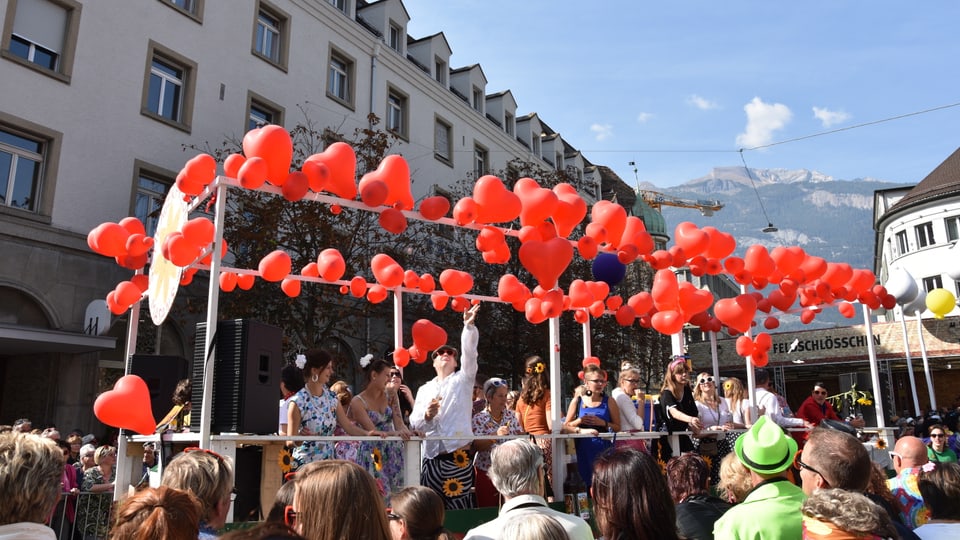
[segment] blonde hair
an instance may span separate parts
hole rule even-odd
[[[198,538],[201,515],[201,503],[189,492],[162,486],[156,488],[147,488],[139,491],[118,506],[109,536],[110,540],[192,540]]]
[[[94,462],[98,467],[101,463],[102,457],[112,451],[116,455],[116,448],[108,445],[104,445],[99,447],[95,450],[94,457]]]
[[[334,383],[330,386],[330,390],[336,394],[338,400],[343,407],[349,407],[353,396],[348,383],[342,380]]]
[[[20,522],[44,523],[49,517],[59,497],[61,476],[64,470],[64,453],[53,440],[34,435],[14,432],[0,434],[0,498],[3,502],[0,506],[0,526]]]
[[[848,533],[867,534],[877,535],[882,538],[896,538],[897,534],[889,515],[885,510],[861,493],[840,489],[817,489],[802,505],[801,512],[806,517],[831,523],[838,528]]]
[[[309,463],[299,469],[295,477],[295,499],[297,507],[297,523],[300,535],[313,540],[335,540],[343,538],[362,538],[372,540],[391,540],[383,499],[372,476],[364,469],[354,463],[342,460],[323,460]]]
[[[202,508],[202,519],[208,521],[216,515],[218,505],[230,496],[234,483],[234,473],[232,463],[227,459],[211,451],[196,449],[186,449],[189,450],[176,455],[164,469],[162,474],[161,485],[177,489],[191,491],[198,499]]]
[[[717,485],[717,490],[728,502],[735,503],[742,502],[746,495],[753,488],[752,484],[750,472],[740,461],[734,452],[730,452],[721,461],[719,473],[720,477],[720,481]]]
[[[699,379],[707,377],[712,377],[712,374],[705,372],[701,372],[697,374],[695,385],[693,390],[693,394],[694,400],[699,402],[703,402],[705,394],[701,389],[702,384],[699,384]],[[716,392],[716,384],[714,384],[714,397],[719,400],[719,396]]]
[[[736,411],[740,410],[742,401],[745,399],[745,390],[740,380],[735,377],[730,377],[723,382],[724,397],[728,398],[730,401],[730,411]]]

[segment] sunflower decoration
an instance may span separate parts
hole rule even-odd
[[[534,366],[534,372],[538,374],[543,373],[545,370],[545,364],[541,362],[537,362]]]
[[[884,438],[880,437],[879,437],[876,442],[875,444],[877,449],[884,449],[888,446]]]
[[[845,411],[845,406],[849,408],[851,413],[859,415],[861,407],[873,405],[873,397],[871,392],[857,389],[857,384],[852,384],[849,390],[826,398],[839,411]]]
[[[470,463],[469,454],[464,450],[460,449],[453,452],[453,460],[457,467],[462,468],[468,467]]]
[[[455,478],[450,478],[445,480],[442,487],[443,493],[448,497],[455,497],[460,496],[463,492],[464,486],[461,481]]]
[[[372,458],[375,469],[379,473],[382,469],[382,451],[378,448],[374,448],[372,451]]]
[[[659,465],[662,472],[665,476],[667,474],[666,467],[666,463],[663,459],[659,458],[657,460],[658,465]]]
[[[278,464],[282,473],[286,474],[292,471],[294,467],[293,459],[292,454],[289,448],[283,447],[279,453],[278,458]]]
[[[706,463],[708,470],[712,469],[713,461],[712,457],[710,456],[700,456],[702,460]]]

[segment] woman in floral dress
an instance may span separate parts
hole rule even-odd
[[[337,425],[343,428],[349,435],[364,436],[369,434],[349,420],[335,393],[326,386],[333,371],[332,357],[326,351],[319,349],[310,349],[303,355],[298,355],[296,363],[304,373],[305,386],[291,400],[288,411],[288,436],[295,438],[302,436],[332,436]],[[293,461],[299,466],[315,461],[334,457],[334,444],[330,442],[308,440],[301,443],[293,449]]]
[[[518,435],[524,433],[515,412],[506,408],[507,396],[509,390],[507,381],[501,378],[491,378],[484,383],[483,392],[486,399],[486,407],[472,418],[472,428],[474,435]],[[479,439],[474,441],[473,447],[477,452],[474,462],[476,473],[475,487],[479,507],[499,506],[499,494],[489,477],[487,472],[491,464],[491,451],[505,440],[501,439]]]
[[[383,359],[373,359],[369,355],[361,358],[361,366],[367,379],[367,386],[351,401],[348,417],[363,429],[372,435],[409,437],[411,433],[405,426],[395,393],[388,397],[386,387],[391,379],[392,366]],[[398,441],[361,441],[356,460],[359,465],[367,469],[375,479],[388,506],[391,495],[403,488],[403,444]]]

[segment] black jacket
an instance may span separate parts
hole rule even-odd
[[[713,530],[715,521],[721,517],[732,505],[718,498],[704,494],[689,497],[676,505],[676,517],[677,529],[680,536],[689,540],[713,540]]]

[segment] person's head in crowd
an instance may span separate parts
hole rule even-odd
[[[538,495],[543,495],[543,467],[544,461],[542,449],[526,439],[511,439],[495,447],[491,452],[491,463],[488,474],[492,483],[499,493],[508,499],[521,495],[533,494]]]
[[[236,529],[226,533],[220,537],[220,540],[307,540],[288,526],[281,520],[280,522],[272,521],[267,521],[253,527],[248,528]]]
[[[585,366],[583,371],[584,395],[589,396],[593,394],[602,394],[607,384],[607,372],[596,364],[590,364]]]
[[[735,403],[742,401],[746,397],[746,393],[742,383],[737,377],[729,377],[723,381],[722,385],[724,397],[728,398]]]
[[[63,440],[56,440],[55,442],[62,452],[65,460],[68,460],[70,456],[70,444]]]
[[[546,362],[539,355],[533,355],[526,358],[524,362],[524,375],[519,399],[522,399],[526,404],[530,405],[538,403],[549,389],[549,373]]]
[[[448,345],[443,345],[435,350],[432,359],[432,364],[436,372],[441,378],[445,378],[455,372],[458,367],[458,352],[456,348]]]
[[[815,403],[822,406],[826,401],[828,395],[828,391],[825,384],[820,381],[815,382],[811,391],[811,395]]]
[[[767,369],[761,368],[755,369],[755,385],[758,387],[768,388],[771,381],[770,373]]]
[[[309,349],[304,353],[305,361],[302,370],[304,382],[315,382],[326,386],[333,372],[334,365],[333,358],[326,350],[315,348]]]
[[[928,458],[927,449],[922,440],[913,436],[902,436],[895,444],[894,450],[891,454],[892,459],[895,470],[899,473],[905,469],[920,467],[929,462]]]
[[[304,387],[303,372],[297,368],[295,364],[287,364],[281,369],[280,382],[282,395],[286,395],[295,394]]]
[[[604,538],[614,539],[623,537],[638,538],[677,539],[675,507],[660,467],[651,455],[629,447],[614,447],[601,453],[594,463],[594,472],[591,490],[593,494],[595,515],[598,527]]]
[[[472,399],[475,401],[481,401],[485,399],[483,390],[483,386],[487,379],[486,375],[478,373],[475,378],[473,389],[473,395]]]
[[[797,463],[803,490],[808,497],[817,489],[834,488],[850,490],[860,492],[864,491],[869,481],[872,464],[870,457],[865,447],[856,437],[841,431],[819,427],[811,431]]]
[[[82,444],[86,445],[89,444],[94,446],[95,449],[98,445],[98,441],[96,436],[92,434],[87,434],[82,436],[81,440]]]
[[[73,461],[75,461],[79,459],[81,449],[83,444],[82,441],[82,436],[76,433],[72,433],[66,437],[66,441],[70,446],[71,456],[70,456]]]
[[[339,402],[345,409],[349,406],[353,397],[353,393],[349,385],[346,381],[341,380],[335,382],[330,386],[330,390],[336,395]]]
[[[510,390],[507,394],[506,407],[510,410],[516,411],[516,409],[520,393],[519,391],[515,390]]]
[[[918,487],[925,505],[930,511],[932,520],[941,520],[960,521],[960,464],[953,462],[937,462],[932,471],[923,471],[918,481]]]
[[[548,515],[540,513],[529,513],[514,516],[507,520],[504,524],[500,538],[504,540],[568,540],[570,537],[565,530],[556,519]]]
[[[279,488],[275,496],[273,504],[269,511],[265,521],[284,523],[284,514],[286,506],[292,506],[295,489],[295,483],[292,481],[287,481]]]
[[[0,502],[0,526],[23,522],[36,523],[45,523],[57,502],[61,491],[61,476],[64,471],[64,453],[52,440],[17,432],[0,434]]]
[[[701,457],[695,454],[688,453],[671,459],[666,463],[666,477],[671,497],[675,503],[680,503],[689,497],[706,493],[709,485],[710,477],[710,469]]]
[[[661,392],[668,390],[679,400],[683,395],[684,389],[688,387],[690,381],[689,378],[690,371],[684,357],[677,357],[670,362],[665,370],[663,383],[661,387]]]
[[[41,433],[42,437],[51,439],[56,441],[60,440],[61,436],[60,432],[54,427],[49,427],[44,429]]]
[[[98,447],[94,453],[94,464],[102,469],[107,468],[112,468],[116,465],[117,457],[117,451],[115,447],[105,445]]]
[[[735,453],[731,452],[722,458],[720,466],[720,478],[717,488],[723,499],[732,504],[743,501],[747,494],[752,488],[752,482],[749,469],[741,462]]]
[[[109,536],[110,540],[192,540],[198,538],[201,507],[199,501],[188,491],[161,486],[156,488],[148,487],[137,492],[120,503],[116,509],[112,527]]]
[[[392,507],[387,509],[387,517],[390,530],[393,540],[453,540],[453,534],[443,528],[445,513],[443,500],[436,492],[426,486],[412,486],[403,489],[392,496],[391,501]]]
[[[13,427],[14,431],[17,431],[23,433],[30,433],[33,429],[33,425],[31,420],[27,418],[19,418],[14,422]]]
[[[183,409],[188,409],[192,398],[192,383],[190,379],[181,379],[177,384],[175,388],[171,399],[174,404],[183,406]]]
[[[804,539],[849,538],[900,538],[887,512],[864,495],[856,492],[843,489],[834,489],[827,488],[818,490],[803,503],[801,510],[803,517]]]
[[[355,463],[342,460],[323,460],[310,463],[300,468],[296,473],[294,503],[286,515],[286,521],[300,534],[312,540],[332,540],[351,538],[374,540],[389,540],[390,533],[382,497],[371,475]]]
[[[234,485],[234,470],[231,461],[214,452],[198,448],[188,448],[171,459],[162,472],[161,485],[177,489],[191,491],[201,503],[200,525],[214,529],[219,529],[224,525],[231,500],[231,495]]]
[[[152,442],[145,442],[143,445],[143,456],[142,460],[143,464],[148,467],[152,467],[157,464],[157,460],[156,443]]]
[[[509,390],[507,381],[501,378],[494,377],[486,380],[483,385],[483,396],[485,400],[489,405],[493,411],[497,411],[501,412],[507,407],[507,397]]]
[[[375,378],[382,377],[384,386],[389,382],[390,376],[387,370],[392,367],[392,364],[383,358],[372,358],[362,369],[366,380],[366,384],[370,384]]]
[[[936,452],[942,453],[947,449],[947,433],[945,427],[941,424],[932,424],[926,429],[930,440],[929,446]]]
[[[631,397],[635,396],[640,388],[641,376],[639,368],[629,362],[622,362],[620,372],[618,378],[618,386],[625,394]]]
[[[84,444],[80,450],[79,461],[84,471],[96,465],[94,458],[95,457],[96,447],[92,444]]]
[[[764,480],[785,475],[786,470],[790,467],[798,449],[798,444],[793,438],[785,434],[781,428],[766,416],[761,416],[753,426],[736,440],[734,447],[735,453],[739,459],[751,472],[751,476],[754,486]]]
[[[696,380],[693,392],[694,399],[699,402],[703,402],[705,400],[713,400],[717,398],[717,385],[712,374],[706,372],[702,372],[697,374]]]

